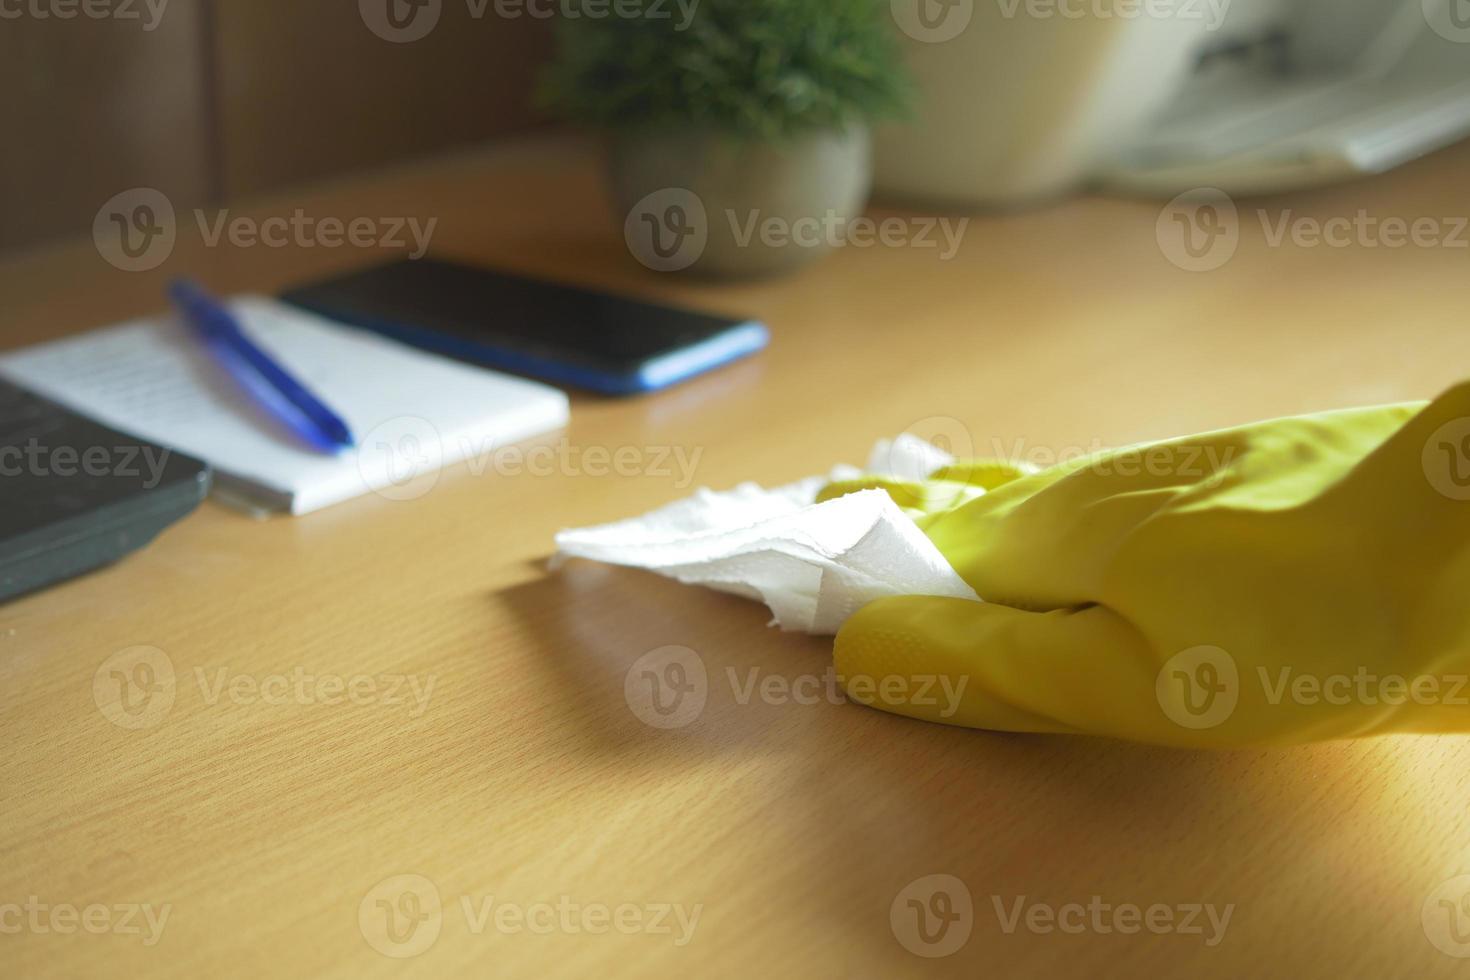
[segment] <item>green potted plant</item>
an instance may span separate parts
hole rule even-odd
[[[871,186],[870,122],[902,107],[907,85],[885,0],[604,0],[571,7],[559,25],[559,54],[542,79],[542,98],[557,112],[609,135],[609,183],[632,253],[651,268],[731,276],[762,275],[797,267],[841,242],[844,225],[863,209]]]

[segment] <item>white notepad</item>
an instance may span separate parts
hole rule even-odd
[[[230,303],[249,336],[349,424],[359,446],[332,457],[307,448],[245,395],[183,324],[172,317],[134,321],[0,356],[0,375],[109,426],[203,460],[215,467],[219,486],[257,503],[301,514],[371,491],[405,499],[437,468],[564,426],[570,413],[565,393],[547,386],[449,360],[305,312],[265,297],[245,296]]]

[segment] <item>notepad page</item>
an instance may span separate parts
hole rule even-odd
[[[565,393],[547,386],[439,357],[364,331],[353,329],[264,297],[240,297],[230,304],[249,337],[348,423],[359,446],[332,457],[310,449],[241,390],[185,325],[173,317],[134,321],[0,356],[0,374],[98,421],[209,462],[221,474],[287,502],[293,513],[303,513],[374,490],[390,495],[439,467],[565,426],[569,412]]]

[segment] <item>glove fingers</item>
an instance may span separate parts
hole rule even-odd
[[[1191,734],[1168,721],[1154,695],[1158,667],[1141,636],[1117,614],[1103,607],[1033,612],[987,603],[932,597],[908,596],[879,600],[858,611],[837,634],[834,654],[837,673],[852,700],[888,711],[928,721],[1004,731],[1101,734],[1151,741],[1192,744]]]

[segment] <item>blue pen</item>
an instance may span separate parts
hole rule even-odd
[[[168,287],[170,298],[222,367],[265,409],[315,449],[332,454],[356,444],[347,424],[246,336],[232,313],[193,283],[180,280]]]

